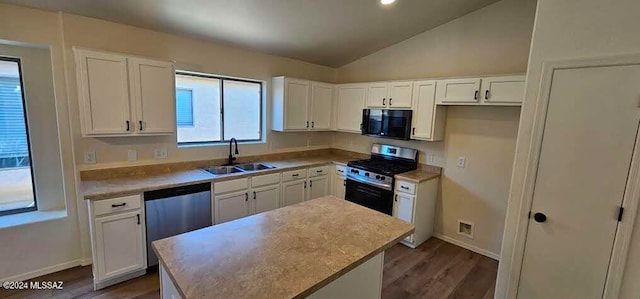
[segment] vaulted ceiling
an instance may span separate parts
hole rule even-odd
[[[341,66],[483,7],[498,0],[398,0],[392,5],[384,6],[377,0],[89,0],[0,0],[2,2],[56,11],[61,11],[160,31],[183,34],[267,53],[333,67]]]

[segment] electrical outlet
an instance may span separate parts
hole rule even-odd
[[[474,237],[474,224],[470,222],[462,220],[458,220],[458,229],[457,233],[468,238],[473,239]]]
[[[128,150],[127,154],[128,160],[129,161],[137,161],[137,150]]]
[[[457,160],[457,166],[461,168],[464,168],[466,163],[466,158],[463,156],[459,156]]]
[[[427,162],[429,163],[433,163],[434,161],[434,157],[433,153],[427,153]]]
[[[164,148],[160,149],[155,149],[154,152],[154,158],[157,159],[166,159],[168,156],[167,150]]]
[[[87,151],[89,152],[84,152],[84,163],[87,164],[95,164],[97,161],[96,156],[96,152],[94,151]]]

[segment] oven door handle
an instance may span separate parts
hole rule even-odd
[[[381,188],[387,190],[391,191],[392,190],[392,186],[389,186],[384,184],[372,182],[356,177],[352,176],[348,174],[347,177],[348,180],[351,180],[365,184]]]

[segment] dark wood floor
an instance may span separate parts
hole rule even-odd
[[[414,250],[402,245],[397,245],[389,249],[385,254],[383,278],[383,291],[382,298],[388,299],[403,298],[493,298],[497,268],[497,261],[434,238],[432,238]],[[0,289],[0,298],[137,298],[159,298],[159,282],[157,273],[153,273],[98,291],[93,292],[91,266],[78,267],[33,279],[37,281],[64,281],[64,290],[48,291],[9,291]]]

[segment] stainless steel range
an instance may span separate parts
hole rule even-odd
[[[417,150],[389,145],[377,144],[372,144],[371,159],[352,161],[348,162],[347,167],[347,175],[345,199],[384,213],[391,215],[393,204],[394,175],[405,172],[417,169]]]

